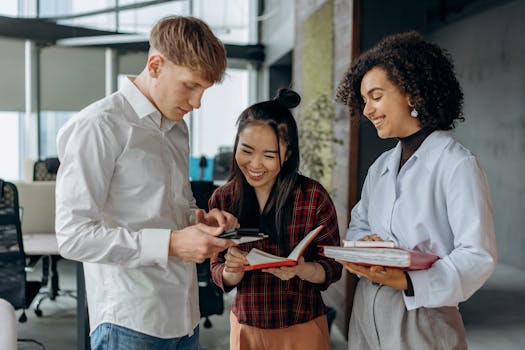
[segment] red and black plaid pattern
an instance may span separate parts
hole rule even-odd
[[[326,279],[324,284],[314,284],[295,277],[287,281],[283,281],[268,273],[264,273],[259,270],[246,272],[243,278],[237,287],[237,293],[232,305],[232,310],[240,323],[264,329],[286,328],[295,324],[306,322],[326,313],[325,307],[321,295],[321,291],[326,289],[332,283],[340,279],[342,266],[333,260],[319,255],[319,245],[340,245],[339,232],[335,208],[328,194],[322,186],[313,180],[301,176],[297,184],[302,182],[303,186],[296,185],[293,194],[293,215],[288,226],[287,245],[289,249],[288,254],[308,232],[323,224],[324,228],[310,245],[303,255],[307,262],[314,261],[322,265],[325,270]],[[229,183],[217,189],[210,200],[210,209],[217,208],[224,210],[229,210],[232,199],[233,183]],[[254,247],[258,248],[272,254],[280,255],[278,245],[266,239],[256,242],[240,245],[239,249],[247,251]],[[211,267],[212,277],[215,283],[224,290],[222,279],[222,274],[224,267],[224,252],[212,260]]]

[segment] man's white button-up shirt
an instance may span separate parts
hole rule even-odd
[[[122,88],[117,92],[85,108],[63,126],[57,137],[57,150],[61,163],[58,174],[56,192],[56,232],[61,254],[66,258],[82,261],[84,266],[91,332],[101,323],[108,322],[161,338],[170,338],[191,335],[199,320],[198,290],[195,264],[167,256],[171,230],[181,229],[193,223],[195,206],[188,179],[188,159],[189,153],[188,130],[184,121],[175,122],[164,119],[155,107],[130,80],[126,79]]]

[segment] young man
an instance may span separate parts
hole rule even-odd
[[[202,96],[206,89],[222,79],[226,66],[225,48],[203,21],[189,17],[169,17],[161,20],[153,27],[150,38],[151,47],[146,66],[136,78],[128,78],[119,91],[87,107],[64,125],[57,136],[57,147],[61,164],[57,179],[56,204],[56,230],[61,256],[84,262],[84,267],[90,320],[92,349],[198,349],[199,304],[195,262],[200,262],[231,246],[231,241],[214,237],[226,229],[238,226],[237,219],[227,212],[216,210],[206,213],[196,209],[188,178],[188,129],[182,117],[200,105]]]

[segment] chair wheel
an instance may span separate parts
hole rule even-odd
[[[204,323],[204,327],[207,328],[211,328],[212,326],[212,324],[208,317],[207,316]]]
[[[37,317],[42,317],[42,310],[38,309],[35,309],[34,311]]]

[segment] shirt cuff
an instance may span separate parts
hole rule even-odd
[[[190,226],[196,224],[196,210],[198,209],[190,209],[189,213],[188,214],[188,225]]]
[[[427,304],[429,299],[429,289],[428,287],[430,282],[428,276],[427,270],[422,270],[420,271],[412,271],[406,272],[409,276],[412,283],[413,288],[414,292],[414,296],[407,296],[403,293],[405,304],[408,310],[412,310]]]
[[[167,229],[143,229],[141,232],[141,253],[140,257],[141,265],[159,265],[163,267],[167,267],[170,236],[171,230]]]

